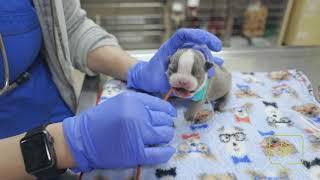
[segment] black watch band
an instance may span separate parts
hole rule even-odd
[[[56,177],[66,172],[66,169],[57,169],[56,164],[56,158],[55,151],[53,146],[54,140],[53,138],[46,129],[46,127],[51,123],[48,123],[43,125],[30,130],[30,131],[27,132],[25,136],[22,140],[30,138],[38,134],[45,134],[46,140],[47,138],[49,152],[51,157],[54,159],[53,162],[52,166],[44,169],[38,170],[36,170],[32,172],[27,172],[29,173],[41,180],[42,179],[47,179],[50,177]],[[29,157],[25,157],[23,158],[27,158]]]
[[[39,133],[47,129],[45,128],[50,124],[52,123],[46,123],[46,124],[39,126],[28,131],[27,132],[24,138],[26,138],[30,137],[35,134]]]

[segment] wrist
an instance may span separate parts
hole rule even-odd
[[[52,124],[48,125],[46,129],[54,139],[54,143],[53,143],[56,156],[57,164],[57,168],[62,169],[75,167],[76,165],[68,146],[65,140],[64,135],[62,124],[63,123],[54,123],[56,124]]]
[[[89,136],[85,133],[87,132],[83,127],[83,123],[84,119],[82,115],[78,115],[80,116],[76,116],[64,119],[62,123],[61,122],[64,135],[63,134],[65,143],[68,148],[70,155],[73,159],[74,163],[71,170],[75,172],[80,172],[78,171],[86,172],[90,171],[92,168],[92,164],[89,164],[89,162],[93,162],[88,159],[90,155],[85,151],[88,149],[92,149],[91,144],[86,143],[86,139],[82,139],[87,137]]]
[[[126,77],[128,77],[128,72],[135,66],[142,61],[136,59],[132,58],[132,59],[128,61]]]
[[[136,61],[138,62],[133,65],[132,66],[128,71],[127,76],[127,87],[130,88],[136,89],[140,89],[140,88],[137,83],[137,82],[141,81],[140,72],[144,65],[148,63],[149,62],[141,61]]]
[[[127,82],[131,80],[132,79],[130,79],[132,75],[132,71],[135,67],[138,63],[139,64],[140,61],[135,59],[135,61],[130,61],[130,62],[126,71],[126,73],[125,78],[126,76],[125,81],[127,81]]]

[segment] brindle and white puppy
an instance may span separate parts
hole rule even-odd
[[[203,54],[199,51],[194,49],[188,48],[177,50],[177,52],[170,58],[167,74],[169,81],[170,85],[174,88],[174,92],[177,97],[184,98],[191,98],[202,90],[208,82],[208,88],[205,94],[203,99],[199,101],[195,101],[191,100],[189,107],[185,114],[185,118],[189,121],[193,121],[196,113],[200,110],[203,103],[207,101],[215,101],[219,99],[225,99],[231,87],[231,75],[223,66],[219,66],[207,61]],[[214,68],[215,72],[214,76],[208,80],[208,71],[210,68]]]

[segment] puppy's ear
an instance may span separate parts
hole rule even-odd
[[[205,70],[207,71],[214,66],[214,64],[210,62],[206,61],[204,67]]]

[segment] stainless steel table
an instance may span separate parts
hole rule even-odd
[[[288,48],[257,49],[225,49],[221,52],[214,54],[225,59],[225,66],[231,71],[241,71],[245,72],[258,71],[267,71],[289,69],[295,69],[303,71],[309,78],[312,83],[317,100],[320,100],[320,47],[290,47]],[[95,77],[86,77],[80,94],[79,101],[78,112],[80,112],[95,105],[97,94],[97,89],[99,84],[103,78]],[[130,54],[140,60],[149,60],[156,51],[157,50],[140,50],[138,51],[129,51]]]

